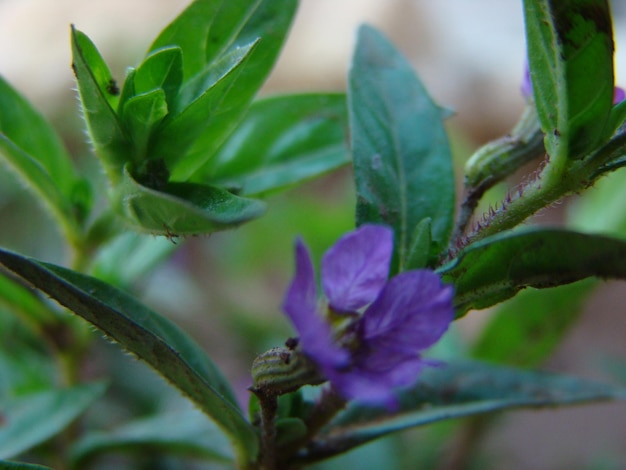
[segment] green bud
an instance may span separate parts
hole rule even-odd
[[[253,361],[251,373],[253,380],[252,391],[261,391],[265,394],[278,395],[292,392],[305,385],[317,385],[326,381],[320,374],[315,364],[298,349],[274,348],[260,355]]]
[[[544,137],[534,105],[528,104],[520,120],[509,134],[487,144],[474,153],[465,165],[466,183],[467,188],[480,188],[485,191],[517,170],[525,164],[545,154],[544,143]]]

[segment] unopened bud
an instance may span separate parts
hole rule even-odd
[[[305,385],[316,385],[322,383],[326,380],[320,374],[315,364],[298,349],[273,348],[268,351],[256,357],[252,365],[253,391],[262,391],[266,394],[279,395],[292,392]]]

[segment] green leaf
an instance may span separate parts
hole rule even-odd
[[[522,367],[536,367],[547,359],[582,313],[585,299],[597,284],[596,280],[588,279],[583,281],[546,290],[527,289],[508,301],[499,305],[473,347],[472,356],[478,359]]]
[[[172,133],[173,142],[167,138],[160,140],[157,149],[164,149],[163,158],[176,160],[177,164],[169,167],[174,181],[185,181],[207,162],[243,118],[252,100],[274,65],[293,19],[298,4],[297,0],[264,0],[260,2],[248,0],[238,0],[229,2],[220,2],[218,15],[210,22],[208,32],[204,44],[195,38],[201,51],[193,57],[204,55],[207,66],[216,62],[225,54],[256,44],[250,54],[229,79],[219,84],[215,97],[206,98],[212,103],[210,119],[182,160],[176,147],[176,143],[180,136]],[[188,70],[186,47],[183,45],[185,76],[185,82],[206,68],[195,66],[197,70]],[[206,11],[205,16],[212,19],[212,12],[205,9],[212,8],[213,2],[198,2],[198,8]],[[160,46],[168,42],[157,41]],[[193,113],[202,114],[200,108]]]
[[[159,88],[146,93],[137,95],[129,99],[124,105],[121,117],[127,131],[131,137],[133,149],[133,161],[141,161],[151,156],[147,154],[150,138],[155,128],[164,118],[168,112],[168,107],[164,90]]]
[[[22,462],[16,462],[10,461],[0,460],[0,470],[52,470],[50,467]]]
[[[471,245],[459,253],[458,257],[438,270],[444,281],[454,285],[457,316],[461,316],[470,309],[486,308],[513,296],[520,290],[526,287],[546,288],[574,282],[591,276],[626,279],[626,241],[607,237],[555,229],[535,229],[522,232],[500,234]]]
[[[236,82],[239,78],[241,71],[256,43],[251,43],[243,47],[234,49],[207,68],[205,72],[184,84],[177,99],[176,108],[172,110],[155,136],[150,149],[150,154],[157,155],[165,161],[166,166],[175,179],[181,180],[175,173],[178,165],[186,162],[189,157],[187,153],[201,135],[214,129],[223,132],[227,123],[222,121],[221,114],[228,110],[224,102],[229,94],[237,90]],[[224,139],[225,135],[218,138]]]
[[[418,223],[428,217],[432,221],[432,243],[429,254],[429,262],[434,262],[445,247],[451,232],[455,199],[451,156],[440,109],[430,98],[409,64],[383,36],[370,27],[364,26],[359,31],[357,46],[349,78],[349,113],[354,165],[354,175],[357,192],[357,225],[370,222],[390,225],[395,231],[395,270],[404,270],[409,254],[412,235]]]
[[[353,403],[323,430],[319,440],[309,447],[309,451],[300,458],[304,461],[316,460],[338,454],[373,440],[399,431],[440,421],[516,408],[560,406],[603,400],[626,399],[626,389],[610,385],[543,372],[533,372],[475,362],[456,362],[424,371],[417,385],[399,394],[399,409],[393,414],[385,408],[374,408]]]
[[[183,57],[181,47],[167,47],[153,52],[148,56],[136,70],[133,77],[134,93],[138,95],[160,89],[164,91],[168,106],[173,107],[183,79]]]
[[[576,0],[565,2],[558,0],[524,0],[525,20],[529,63],[536,105],[543,131],[546,135],[546,149],[550,156],[562,155],[568,158],[581,158],[605,140],[612,131],[607,126],[612,105],[614,80],[613,67],[613,31],[608,0]]]
[[[77,176],[74,166],[59,137],[44,117],[35,110],[29,102],[0,77],[0,154],[27,184],[29,189],[33,190],[57,219],[71,238],[78,237],[78,225],[89,211],[92,203],[90,193],[80,194],[80,190],[87,184]]]
[[[248,114],[211,161],[202,175],[202,180],[216,181],[223,185],[241,188],[241,194],[259,194],[279,189],[322,174],[349,162],[349,152],[347,148],[347,112],[344,94],[304,94],[273,97],[254,102]]]
[[[115,111],[119,97],[112,93],[110,87],[112,78],[108,68],[96,48],[86,35],[72,27],[72,41],[73,67],[76,78],[83,112],[91,140],[97,155],[101,160],[109,178],[113,183],[117,183],[121,178],[123,165],[132,159],[132,152],[130,143],[119,121]]]
[[[197,405],[200,409],[213,419],[230,439],[239,459],[255,459],[258,448],[258,438],[252,427],[247,423],[237,405],[234,394],[220,372],[201,348],[187,335],[174,324],[149,309],[127,294],[101,281],[61,267],[36,261],[11,252],[0,250],[0,264],[38,288],[60,303],[98,328],[124,348],[146,362]]]
[[[206,65],[215,60],[233,44],[242,28],[261,3],[261,0],[196,0],[162,31],[150,47],[148,54],[169,46],[177,46],[181,48],[184,58],[184,76],[186,81],[202,71]]]
[[[158,448],[159,453],[167,455],[179,455],[208,460],[227,462],[232,462],[234,457],[230,451],[228,441],[216,426],[197,410],[192,409],[153,416],[128,423],[107,432],[92,432],[73,446],[70,456],[73,469],[87,468],[89,462],[100,455],[118,452],[144,454]]]
[[[239,197],[221,188],[193,183],[170,183],[158,190],[152,189],[137,182],[126,170],[123,183],[118,189],[114,204],[125,220],[139,230],[170,236],[206,233],[232,228],[258,217],[264,213],[265,205],[262,201]]]
[[[21,396],[9,399],[2,404],[2,409],[4,424],[0,428],[0,459],[9,458],[19,455],[34,446],[44,442],[63,430],[101,396],[106,387],[102,382],[93,384],[81,385],[66,389],[50,390]]]

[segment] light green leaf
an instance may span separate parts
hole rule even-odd
[[[175,174],[178,164],[184,164],[189,157],[187,153],[201,135],[216,129],[225,129],[221,114],[229,110],[223,106],[227,95],[237,89],[236,83],[243,67],[256,43],[252,43],[243,47],[234,49],[209,66],[204,72],[184,84],[177,99],[177,108],[172,110],[155,136],[150,149],[150,154],[158,154],[159,158],[163,158],[168,169],[172,173],[175,180],[181,179]]]
[[[38,288],[60,303],[98,328],[128,351],[146,362],[197,405],[204,412],[215,421],[229,438],[240,463],[255,459],[258,448],[258,438],[253,428],[243,417],[228,383],[203,350],[187,335],[174,324],[149,309],[127,294],[97,279],[57,266],[36,261],[11,252],[0,250],[0,264]]]
[[[213,110],[211,123],[197,139],[183,160],[170,170],[175,181],[185,181],[207,162],[243,118],[253,98],[264,82],[274,65],[293,19],[298,4],[298,0],[262,0],[245,21],[239,22],[238,18],[244,19],[238,12],[242,9],[251,11],[258,2],[249,0],[221,2],[221,15],[230,18],[222,23],[217,22],[205,41],[216,46],[207,46],[207,57],[212,63],[227,51],[245,47],[258,41],[250,55],[237,69],[237,78],[233,77],[233,87],[224,88],[219,107]],[[229,23],[239,25],[239,29],[229,29]]]
[[[151,92],[156,89],[162,89],[165,94],[167,103],[169,107],[173,107],[183,79],[183,56],[180,47],[168,47],[152,52],[135,71],[133,78],[134,92],[135,95]]]
[[[121,125],[115,112],[119,97],[112,93],[110,87],[111,74],[96,48],[86,35],[72,27],[72,42],[73,66],[76,77],[83,113],[91,140],[97,155],[101,160],[109,178],[113,183],[117,183],[121,178],[123,165],[132,159],[132,150],[130,142]]]
[[[201,177],[228,186],[241,188],[241,194],[259,194],[279,189],[319,175],[349,162],[349,152],[347,148],[347,113],[344,94],[304,94],[273,97],[255,102],[244,119],[211,161]]]
[[[178,46],[182,51],[184,58],[184,76],[185,82],[204,70],[206,65],[212,62],[232,46],[242,28],[260,4],[262,0],[196,0],[162,31],[150,47],[148,54],[169,46]]]
[[[455,199],[451,156],[440,109],[431,99],[408,63],[394,47],[379,33],[367,25],[360,29],[349,81],[349,110],[355,181],[357,190],[357,225],[368,223],[383,223],[393,227],[395,234],[395,270],[404,270],[411,247],[412,235],[418,223],[428,217],[432,221],[432,241],[428,258],[432,264],[446,246],[452,228]]]
[[[88,408],[104,391],[106,387],[102,382],[93,384],[81,385],[66,389],[51,390],[20,396],[7,400],[2,406],[4,425],[0,427],[0,459],[12,458],[45,441],[59,433]]]
[[[143,161],[146,157],[150,157],[147,152],[150,139],[156,127],[168,113],[168,107],[164,90],[159,88],[146,93],[137,95],[129,99],[124,105],[121,117],[132,142],[133,152],[133,161],[138,162]]]
[[[454,285],[457,316],[462,316],[470,309],[486,308],[513,296],[520,290],[526,287],[546,288],[566,284],[594,276],[605,278],[626,278],[626,241],[607,237],[555,229],[534,229],[515,233],[506,233],[488,238],[467,247],[452,261],[438,270],[444,281]]]
[[[41,300],[33,292],[17,281],[0,272],[0,304],[4,304],[14,312],[19,311],[24,318],[37,323],[44,323],[51,319],[51,313]]]
[[[517,408],[559,406],[614,399],[626,399],[626,389],[596,382],[541,372],[533,372],[475,362],[457,362],[426,370],[421,376],[418,384],[399,394],[399,409],[392,414],[385,408],[374,408],[353,403],[324,429],[318,440],[299,458],[303,461],[312,461],[338,454],[373,440],[399,431],[440,421]]]
[[[194,409],[153,416],[127,423],[108,432],[91,432],[72,447],[70,456],[72,463],[72,467],[77,469],[86,468],[88,462],[100,455],[116,452],[130,452],[143,454],[157,448],[164,455],[179,455],[191,457],[198,459],[219,461],[232,463],[233,457],[228,441],[218,428],[201,413]]]
[[[529,63],[535,101],[543,130],[546,135],[545,143],[548,154],[554,157],[561,155],[567,158],[582,158],[606,139],[612,131],[607,127],[612,105],[614,81],[613,72],[613,39],[612,24],[608,0],[574,0],[566,2],[559,0],[524,0],[524,9]]]
[[[169,183],[158,190],[152,189],[137,182],[126,170],[123,183],[118,189],[114,203],[117,209],[127,222],[136,228],[150,233],[170,236],[206,233],[232,228],[258,217],[264,213],[265,205],[262,201],[239,197],[221,188],[193,183]]]

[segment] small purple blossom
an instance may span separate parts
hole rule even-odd
[[[321,284],[328,303],[328,318],[334,318],[337,328],[333,329],[318,307],[315,273],[308,249],[300,239],[296,244],[296,272],[285,298],[283,308],[299,333],[302,352],[310,358],[338,392],[345,398],[376,404],[395,405],[393,390],[413,384],[424,367],[433,364],[421,357],[420,353],[438,341],[453,319],[452,286],[443,285],[438,275],[429,270],[407,271],[387,280],[393,248],[393,236],[390,228],[376,225],[365,225],[343,236],[323,257],[321,269]]]

